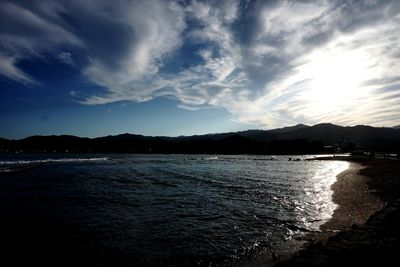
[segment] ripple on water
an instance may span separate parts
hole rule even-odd
[[[235,261],[247,255],[263,250],[273,251],[293,236],[316,230],[331,216],[336,206],[332,201],[332,193],[330,186],[334,183],[336,175],[348,167],[347,163],[336,161],[288,161],[287,157],[274,156],[156,155],[121,155],[89,157],[85,156],[45,158],[31,154],[30,158],[0,158],[0,169],[27,164],[40,164],[25,172],[1,173],[1,181],[12,192],[2,193],[3,199],[18,206],[18,210],[29,210],[29,214],[39,211],[43,216],[58,218],[80,227],[82,231],[88,231],[94,240],[89,241],[101,249],[116,250],[133,263],[170,265],[214,262]],[[20,202],[14,202],[17,195]]]

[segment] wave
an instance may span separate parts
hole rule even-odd
[[[14,160],[0,161],[0,173],[11,172],[19,171],[29,169],[38,166],[50,163],[64,163],[83,162],[102,161],[109,160],[109,158],[103,157],[98,157],[94,158],[67,158],[53,159],[31,160]]]
[[[107,160],[110,158],[103,157],[100,157],[96,158],[68,158],[54,159],[34,160],[27,160],[7,161],[0,161],[0,165],[16,165],[27,164],[44,163],[59,162],[57,163],[69,162],[73,162],[92,161],[102,161]]]
[[[194,160],[216,160],[220,159],[216,156],[210,156],[206,157],[198,157]]]

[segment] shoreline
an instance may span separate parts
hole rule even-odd
[[[264,252],[258,255],[246,262],[239,264],[240,267],[255,266],[279,266],[287,262],[309,247],[318,243],[326,244],[327,240],[339,233],[351,229],[353,224],[364,224],[372,214],[383,208],[383,203],[380,199],[369,192],[367,184],[370,178],[360,175],[360,171],[365,168],[362,164],[345,160],[350,163],[348,168],[336,175],[336,181],[330,186],[333,192],[332,201],[339,206],[334,211],[331,218],[329,219],[319,227],[319,231],[314,231],[307,233],[303,236],[299,237],[294,237],[286,243],[278,253]],[[322,160],[331,160],[331,158],[325,158]],[[311,160],[320,160],[318,158]],[[341,160],[337,158],[333,160]]]
[[[384,204],[378,197],[371,194],[367,184],[371,178],[361,175],[360,171],[366,167],[358,163],[350,162],[349,168],[338,174],[335,183],[331,185],[332,192],[333,190],[332,201],[339,206],[334,211],[331,218],[320,227],[320,232],[310,233],[306,238],[312,243],[321,242],[325,244],[329,238],[341,232],[351,229],[352,225],[358,225],[365,224],[370,217],[371,216],[384,207]]]
[[[246,262],[238,265],[242,267],[253,266],[277,266],[281,267],[292,266],[336,266],[342,264],[347,266],[350,261],[357,265],[365,253],[373,258],[386,252],[375,253],[377,242],[381,248],[388,246],[397,258],[391,257],[397,260],[400,254],[400,229],[396,229],[399,237],[391,242],[382,241],[387,237],[377,238],[374,233],[385,231],[388,226],[393,225],[393,219],[387,220],[388,214],[399,213],[395,220],[394,226],[400,225],[400,160],[387,160],[342,156],[309,159],[313,160],[337,160],[349,162],[349,168],[337,174],[335,183],[330,187],[333,191],[332,200],[338,206],[329,220],[320,226],[320,231],[311,232],[300,238],[292,240],[279,255],[271,255],[271,253],[262,253]],[[363,265],[370,266],[368,259]],[[373,264],[380,265],[380,261]],[[398,243],[393,245],[393,241]]]
[[[325,157],[312,160],[341,160],[350,162],[349,168],[337,176],[337,181],[331,186],[334,192],[333,201],[339,205],[330,220],[321,226],[321,233],[312,234],[308,237],[309,244],[287,259],[280,260],[271,266],[333,266],[354,264],[359,265],[374,266],[397,261],[400,254],[400,230],[398,226],[400,222],[400,161],[351,157]]]

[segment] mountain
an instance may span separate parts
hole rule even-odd
[[[21,151],[26,152],[74,152],[85,153],[89,152],[98,153],[161,153],[228,154],[296,154],[333,152],[337,147],[343,151],[351,151],[357,149],[363,149],[398,153],[400,149],[400,129],[388,128],[379,128],[362,125],[350,127],[345,127],[327,123],[310,126],[301,124],[272,130],[251,130],[236,132],[177,137],[147,136],[131,134],[126,133],[121,135],[100,137],[91,139],[67,135],[55,136],[34,136],[18,140],[8,140],[0,137],[0,151],[7,152]]]
[[[292,126],[281,128],[270,130],[269,132],[277,134],[281,134],[284,133],[289,132],[300,129],[309,128],[310,126],[302,124],[297,124],[299,125]]]
[[[274,140],[277,138],[275,134],[269,131],[261,130],[248,130],[244,131],[236,132],[220,133],[200,135],[187,136],[171,137],[162,137],[165,139],[173,142],[192,141],[214,140],[219,141],[217,140],[222,140],[237,135],[255,140],[260,141],[269,141]]]
[[[391,128],[397,129],[400,129],[400,125],[398,125]]]
[[[276,140],[278,136],[274,133],[270,131],[260,130],[249,130],[245,131],[242,131],[237,133],[238,135],[253,139],[259,141],[269,142],[268,141]]]
[[[5,138],[0,138],[0,151],[1,153],[3,147],[5,151],[7,147],[11,146],[12,141],[11,140],[3,139]]]
[[[168,153],[172,150],[173,144],[169,141],[161,137],[150,137],[141,135],[127,134],[122,134],[122,135],[102,137],[98,138],[92,139],[91,146],[91,150],[94,152],[102,152],[125,153]]]
[[[361,125],[350,127],[345,127],[327,123],[319,124],[309,127],[286,132],[279,135],[279,139],[287,140],[296,139],[302,139],[317,140],[327,145],[335,145],[341,140],[353,141],[360,147],[368,149],[376,149],[386,151],[400,150],[400,129],[384,128],[378,128],[369,126]]]

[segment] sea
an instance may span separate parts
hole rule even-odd
[[[307,161],[314,156],[199,155],[63,154],[0,154],[0,233],[6,248],[2,253],[18,263],[39,263],[56,266],[66,265],[99,266],[234,266],[239,265],[262,253],[279,255],[287,244],[319,229],[321,225],[330,219],[337,205],[333,203],[331,186],[336,180],[336,175],[348,168],[350,163],[339,161]]]

